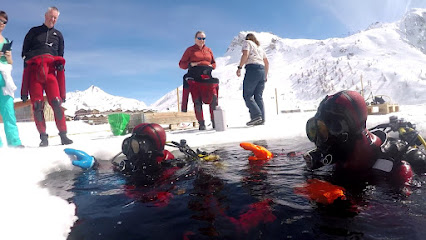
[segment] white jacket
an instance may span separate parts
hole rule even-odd
[[[10,64],[4,64],[0,63],[0,72],[2,75],[5,82],[5,86],[2,88],[3,94],[4,96],[8,95],[14,98],[14,93],[17,88],[14,82],[11,74],[12,72],[12,65]]]

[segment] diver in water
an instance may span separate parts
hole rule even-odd
[[[308,169],[314,170],[326,165],[334,164],[336,175],[349,179],[369,179],[375,176],[382,175],[399,183],[406,184],[412,180],[413,171],[419,174],[426,173],[426,154],[416,147],[424,143],[412,124],[403,121],[399,121],[393,116],[389,124],[382,124],[370,130],[365,127],[368,113],[366,104],[363,97],[358,92],[346,90],[326,97],[320,104],[314,117],[307,121],[306,130],[309,140],[315,144],[316,148],[304,154],[304,158]],[[389,137],[384,130],[388,127],[395,131],[406,129],[405,133],[400,133],[399,139]]]
[[[182,168],[188,161],[214,155],[210,155],[205,152],[198,149],[194,151],[187,145],[185,140],[181,140],[180,143],[174,142],[166,143],[166,134],[164,130],[160,125],[153,123],[143,123],[136,126],[132,132],[131,136],[123,140],[122,147],[122,151],[111,160],[115,170],[118,171],[131,178],[142,183],[154,182],[165,174],[165,170],[175,170]],[[72,164],[85,169],[97,168],[100,163],[96,159],[83,151],[74,149],[67,148],[63,150],[73,159]],[[164,147],[167,145],[178,148],[182,154],[178,158]],[[167,175],[172,173],[167,171]]]

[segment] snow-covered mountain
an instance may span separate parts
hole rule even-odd
[[[385,100],[401,104],[426,103],[426,9],[412,9],[403,16],[399,21],[392,23],[374,23],[368,29],[344,38],[333,38],[324,40],[292,39],[281,38],[271,33],[254,33],[267,53],[270,64],[270,70],[264,94],[265,103],[272,112],[276,105],[275,95],[277,97],[279,110],[294,109],[315,108],[324,96],[345,89],[362,91],[366,100],[373,95],[385,95]],[[241,54],[241,46],[247,32],[240,32],[231,42],[225,55],[216,59],[217,67],[213,72],[214,77],[220,78],[219,105],[232,112],[245,105],[242,98],[242,87],[243,77],[239,78],[235,75]],[[177,111],[176,91],[174,89],[149,107],[162,111]]]
[[[75,111],[80,110],[78,109],[92,110],[96,109],[100,111],[104,111],[120,109],[125,110],[139,110],[148,109],[145,103],[139,100],[110,95],[99,88],[93,85],[84,91],[80,91],[72,92],[67,93],[67,99],[63,106],[67,109],[65,114],[73,116]]]

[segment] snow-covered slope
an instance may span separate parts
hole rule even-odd
[[[334,38],[323,40],[291,39],[281,38],[271,33],[254,33],[267,53],[270,64],[270,71],[264,94],[265,103],[268,111],[275,111],[276,102],[275,97],[277,95],[279,109],[311,109],[316,107],[319,102],[324,96],[343,89],[362,90],[365,98],[378,95],[386,95],[387,99],[400,104],[426,103],[426,9],[412,9],[399,21],[392,23],[374,23],[366,30],[344,38]],[[213,72],[214,77],[220,78],[219,105],[231,112],[235,111],[235,107],[245,107],[242,97],[242,86],[243,78],[238,78],[235,73],[241,54],[241,46],[247,32],[240,32],[231,42],[225,55],[216,59],[218,67]],[[163,111],[177,111],[176,91],[171,91],[149,107]]]
[[[67,93],[67,101],[63,105],[66,109],[66,115],[73,116],[75,111],[80,110],[78,109],[92,110],[96,109],[102,112],[103,111],[120,109],[125,110],[142,110],[148,108],[144,102],[134,99],[127,98],[116,96],[111,95],[105,92],[99,88],[95,86],[90,86],[86,91],[81,91],[71,92]]]

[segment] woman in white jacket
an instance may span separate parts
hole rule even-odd
[[[2,34],[8,21],[8,17],[5,11],[0,11],[0,89],[1,87],[0,96],[0,113],[2,117],[4,125],[5,134],[7,139],[7,145],[11,147],[22,147],[21,141],[19,137],[18,129],[16,123],[16,118],[14,108],[14,91],[16,90],[16,86],[13,81],[11,74],[12,68],[12,63],[13,63],[11,50],[2,51],[4,44],[9,43],[9,42]],[[0,138],[0,140],[0,147],[4,146]]]
[[[249,126],[265,124],[265,112],[263,100],[263,92],[267,78],[269,63],[265,53],[253,33],[248,33],[242,47],[242,56],[236,73],[239,78],[241,75],[241,70],[245,63],[245,75],[243,83],[243,97],[249,110],[251,120],[246,124]]]

